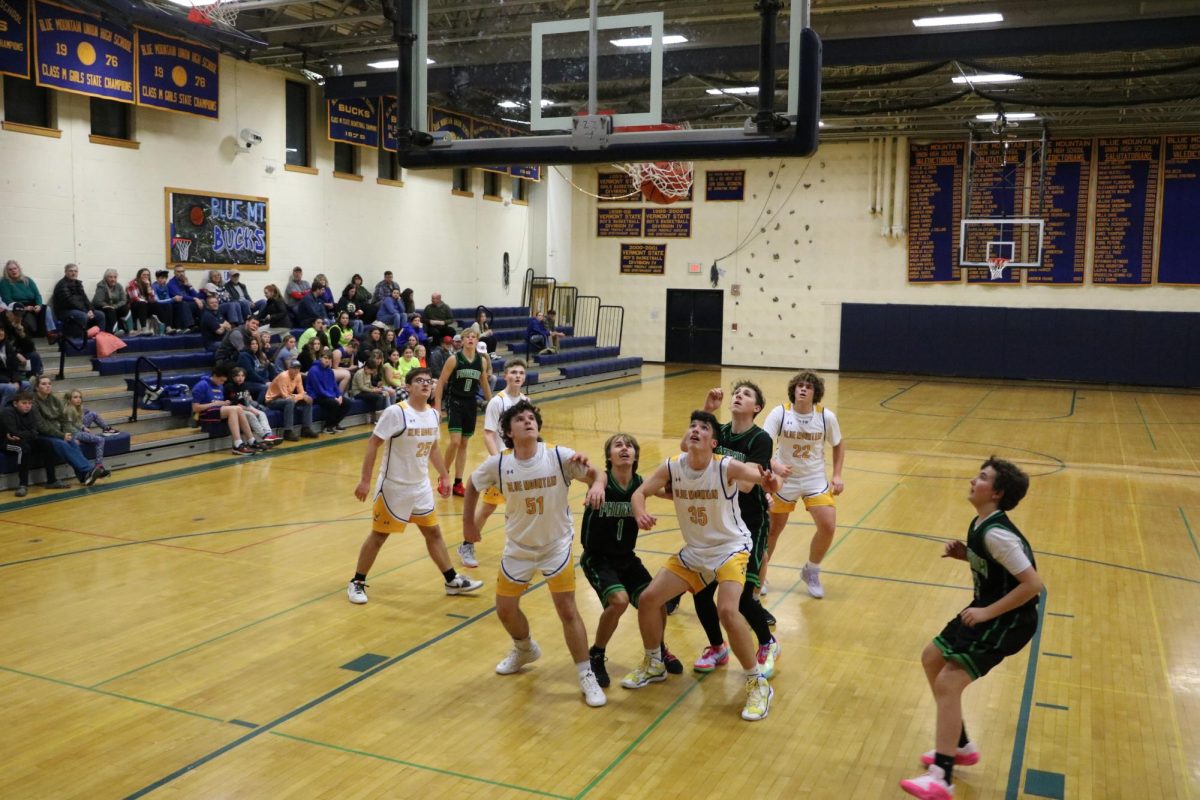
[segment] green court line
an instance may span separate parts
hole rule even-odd
[[[344,587],[339,589],[323,594],[294,606],[279,611],[165,656],[94,684],[92,688],[98,687],[111,682],[170,660],[243,631],[344,592]],[[423,554],[417,558],[376,574],[376,579],[427,559],[427,555]]]
[[[539,796],[554,798],[558,800],[571,800],[570,797],[527,787],[440,768],[371,752],[336,745],[276,731],[270,731],[270,735],[340,752],[361,756],[435,773],[451,777],[503,788],[511,789]]]
[[[1136,406],[1138,410],[1147,435],[1150,440],[1153,449],[1157,451],[1157,446],[1146,418],[1143,410],[1138,399],[1134,398]]]
[[[1048,612],[1047,610],[1046,615],[1051,616],[1065,618],[1074,618],[1074,615],[1060,612]]]
[[[1046,590],[1043,586],[1039,596],[1038,611],[1039,616],[1038,625],[1030,642],[1026,673],[1010,762],[1005,795],[1005,800],[1017,800],[1025,753],[1033,694],[1038,666],[1047,594]]]
[[[1178,509],[1181,518],[1184,524],[1198,559],[1200,559],[1200,545],[1197,544],[1197,540],[1182,505]]]
[[[867,518],[899,487],[901,481],[896,481],[888,491],[882,495],[870,509],[862,515],[858,522],[848,527],[843,535],[835,542],[831,546],[826,553],[826,558],[836,550],[861,524]]]
[[[1036,702],[1035,706],[1043,708],[1051,709],[1056,710],[1069,710],[1069,707],[1061,705],[1041,702]]]
[[[44,495],[36,498],[0,504],[0,513],[44,505],[180,477],[185,477],[201,472],[227,469],[245,464],[307,451],[326,448],[369,438],[370,432],[363,432],[324,441],[296,445],[285,449],[277,449],[246,459],[230,457],[226,460],[202,465],[193,465],[150,475],[108,482],[84,488]],[[704,370],[691,368],[642,379],[575,391],[536,400],[537,405],[590,394],[604,392],[672,378]]]
[[[957,422],[944,434],[943,438],[947,437],[954,432],[956,428],[969,418],[972,413],[980,407],[990,396],[996,389],[992,388],[987,391],[973,407],[960,416]]]
[[[51,677],[28,672],[1,665],[0,670],[30,678],[49,682],[92,693],[132,702],[160,709],[195,717],[224,724],[227,721],[221,718],[166,705],[143,699],[119,693],[82,685]]]

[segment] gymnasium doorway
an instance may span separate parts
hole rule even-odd
[[[695,290],[679,289],[667,289],[666,337],[665,358],[667,362],[713,365],[720,365],[722,354],[723,305],[724,291],[712,289]]]

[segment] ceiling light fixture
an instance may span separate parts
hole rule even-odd
[[[1005,119],[1009,121],[1024,121],[1038,119],[1037,115],[1032,112],[1004,112]],[[998,117],[998,113],[992,112],[990,113],[976,114],[975,119],[979,121],[989,122],[996,121]]]
[[[918,18],[912,20],[914,27],[935,27],[971,25],[1002,22],[1005,18],[999,13],[984,13],[978,14]]]
[[[635,38],[627,38],[614,40],[610,40],[611,44],[618,47],[629,47],[650,46],[654,40],[650,37],[639,37]],[[681,35],[665,35],[662,39],[663,45],[669,45],[686,43],[688,39]]]
[[[1023,80],[1022,76],[1015,74],[999,73],[989,74],[961,75],[952,78],[952,82],[956,84],[1001,83],[1013,82]]]
[[[367,67],[375,69],[394,69],[398,68],[399,63],[398,59],[392,59],[388,60],[385,60],[373,62],[368,62]],[[426,65],[431,65],[436,63],[434,59],[426,58]]]
[[[730,87],[722,89],[714,88],[707,89],[706,93],[710,95],[756,95],[759,91],[759,87],[755,86],[748,86],[746,87]]]
[[[520,103],[510,100],[504,100],[497,103],[497,106],[502,108],[513,109],[522,108],[522,105]]]
[[[502,116],[501,120],[504,121],[518,124],[527,125],[531,125],[530,121],[511,118],[503,118]]]

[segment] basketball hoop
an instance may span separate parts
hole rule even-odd
[[[1003,280],[1004,270],[1009,262],[1009,259],[1002,257],[992,257],[987,259],[989,264],[990,280]]]
[[[238,7],[236,3],[223,0],[213,0],[209,3],[202,0],[193,0],[192,6],[188,12],[187,17],[189,21],[211,27],[215,23],[220,23],[233,28],[238,14]]]
[[[193,240],[188,238],[174,237],[172,240],[172,247],[180,261],[187,262],[191,244]]]
[[[632,178],[635,187],[639,188],[644,198],[648,201],[665,205],[687,198],[691,190],[693,181],[693,162],[653,162],[644,163],[618,164],[614,165]]]

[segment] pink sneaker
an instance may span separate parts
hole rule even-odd
[[[729,659],[729,650],[725,642],[717,646],[706,646],[699,658],[695,661],[693,667],[694,671],[702,673],[706,673],[714,671],[716,667],[727,663]]]
[[[972,766],[978,763],[981,757],[979,752],[973,742],[969,742],[963,747],[956,748],[955,755],[955,766]],[[927,766],[935,764],[935,751],[932,750],[922,754],[920,761]]]
[[[931,765],[925,774],[915,778],[900,781],[900,788],[911,795],[922,800],[953,800],[953,787],[945,782],[943,770],[935,765]]]

